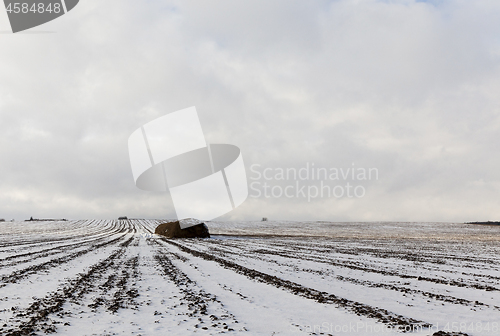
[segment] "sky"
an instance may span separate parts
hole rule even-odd
[[[176,214],[169,193],[142,191],[134,185],[126,142],[131,133],[149,121],[184,108],[195,105],[207,142],[234,144],[241,149],[250,189],[248,200],[219,220],[257,220],[263,217],[276,220],[381,221],[434,221],[457,222],[500,219],[500,2],[494,0],[460,1],[367,0],[309,1],[276,0],[272,1],[163,1],[83,0],[69,13],[57,19],[24,32],[12,34],[4,7],[0,8],[0,218],[22,220],[32,216],[36,218],[174,218]],[[325,168],[329,173],[338,172],[337,179],[290,178],[280,180],[279,170],[299,171],[308,167]],[[337,196],[315,195],[322,187],[337,191]],[[371,178],[357,179],[359,171],[377,171]],[[359,193],[347,195],[347,183]],[[279,194],[288,187],[290,197]],[[264,183],[269,186],[266,198]]]

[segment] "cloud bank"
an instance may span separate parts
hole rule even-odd
[[[250,167],[299,169],[309,164],[329,168],[369,167],[378,169],[378,179],[360,182],[366,190],[364,197],[319,197],[311,200],[301,197],[253,197],[221,219],[276,219],[354,221],[459,221],[499,219],[500,169],[500,113],[500,4],[496,1],[377,1],[373,0],[341,1],[150,1],[142,2],[85,0],[64,17],[23,33],[10,34],[6,12],[0,13],[0,218],[58,217],[75,218],[115,218],[122,215],[144,218],[173,218],[175,214],[169,194],[140,191],[134,185],[128,157],[127,140],[132,131],[154,118],[190,106],[196,106],[208,143],[231,143],[241,148],[251,183],[256,178]],[[284,186],[289,182],[273,180],[270,184]],[[303,180],[305,186],[317,183]]]

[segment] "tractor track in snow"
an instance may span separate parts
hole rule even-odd
[[[264,283],[286,290],[290,293],[310,299],[323,304],[334,304],[339,307],[349,310],[359,316],[364,316],[375,319],[380,322],[392,326],[409,326],[413,329],[430,327],[433,326],[429,323],[393,313],[387,310],[371,306],[343,298],[331,293],[324,292],[303,286],[297,283],[290,281],[252,269],[213,255],[188,248],[176,242],[165,239],[163,239],[164,242],[177,247],[182,251],[203,259],[216,262],[223,267],[232,270],[249,278]]]
[[[223,333],[233,331],[238,327],[238,322],[232,314],[223,307],[224,305],[215,295],[208,293],[203,289],[193,280],[172,263],[171,259],[178,259],[183,262],[187,261],[180,256],[170,252],[158,250],[153,257],[163,271],[164,276],[178,287],[183,296],[181,305],[186,305],[187,309],[187,317],[199,320],[195,328],[206,330],[211,330],[218,333]],[[211,312],[209,306],[217,306],[217,310],[222,311],[222,315]],[[162,247],[157,242],[156,244],[160,248]]]
[[[45,271],[51,268],[56,267],[60,265],[68,262],[80,257],[97,249],[109,246],[121,240],[123,240],[126,234],[123,235],[108,241],[94,245],[81,251],[75,252],[58,257],[45,262],[27,267],[20,270],[13,271],[11,274],[0,277],[0,288],[4,287],[10,283],[15,283],[27,277],[37,273],[41,271]]]
[[[134,237],[130,237],[128,240],[120,244],[120,248],[105,259],[91,266],[88,271],[62,285],[54,292],[49,294],[43,298],[37,299],[27,308],[16,311],[15,316],[10,320],[14,323],[10,325],[5,324],[0,328],[0,332],[6,336],[14,336],[31,335],[39,331],[46,333],[53,333],[57,331],[57,325],[56,321],[52,320],[50,316],[56,314],[60,317],[64,317],[63,305],[70,300],[76,301],[85,294],[93,290],[93,284],[99,280],[101,276],[114,261],[118,257],[123,254],[126,248],[131,242]]]
[[[335,279],[342,281],[373,288],[383,288],[388,290],[400,292],[406,294],[419,295],[426,298],[430,298],[439,301],[473,307],[478,306],[483,306],[492,308],[500,311],[500,307],[484,303],[477,300],[469,300],[448,295],[436,294],[431,292],[413,289],[402,286],[398,286],[390,284],[375,282],[337,275]],[[287,267],[298,273],[314,273],[323,276],[328,275],[328,270],[317,270],[301,268],[293,264],[280,262],[272,259],[264,258],[275,253],[260,253],[256,250],[253,250],[251,254],[246,251],[236,252],[222,249],[211,246],[210,248],[210,252],[222,258],[228,259],[228,258],[237,263],[235,256],[242,256],[246,258],[250,258],[260,260],[269,263],[274,264],[278,267]]]

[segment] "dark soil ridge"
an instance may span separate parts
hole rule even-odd
[[[160,266],[163,271],[165,276],[176,285],[184,296],[180,305],[186,304],[189,311],[187,315],[191,318],[198,318],[199,323],[194,326],[205,330],[216,328],[222,333],[234,331],[235,325],[238,322],[231,313],[227,311],[221,301],[219,301],[215,295],[207,293],[201,288],[183,272],[172,263],[165,253],[158,252],[154,258]],[[209,314],[208,310],[210,304],[216,304],[220,305],[225,313],[218,316],[214,314]],[[179,258],[182,262],[182,257],[169,253],[173,258]]]
[[[3,244],[0,245],[0,248],[9,247],[13,247],[23,245],[28,249],[30,245],[37,245],[42,244],[51,245],[70,240],[72,240],[84,237],[88,237],[88,235],[82,232],[81,234],[73,236],[62,238],[54,239],[50,238],[46,238],[33,241],[34,240],[21,241],[17,241],[13,243]],[[105,228],[99,231],[94,232],[92,235],[96,235],[109,233],[114,231],[118,233],[126,229],[122,224],[120,227]],[[85,221],[73,222],[76,224],[87,222]],[[94,223],[93,221],[88,224]],[[73,225],[76,226],[78,225]]]
[[[417,290],[408,289],[408,288],[382,284],[378,283],[372,283],[371,287],[381,287],[407,293],[416,293],[438,300],[455,304],[491,307],[490,305],[476,301],[471,301],[463,299]],[[218,247],[213,246],[209,246],[210,251],[216,253],[220,256],[224,256],[224,253],[229,253],[235,255],[240,255],[245,257],[249,257],[250,253],[239,252],[221,249],[219,243],[215,243]],[[283,253],[275,253],[271,250],[258,249],[250,251],[254,254],[269,255],[277,255],[284,257]],[[280,265],[279,263],[271,259],[260,258],[256,255],[252,255],[252,258]],[[368,270],[368,268],[361,268],[358,266],[351,267],[347,265],[341,264],[345,267],[358,270]],[[307,260],[311,260],[305,257],[292,256],[287,254],[288,258]],[[385,275],[385,271],[370,269],[375,273],[381,273]],[[404,278],[408,278],[407,274],[402,276],[398,273],[388,275],[395,275]],[[305,271],[315,273],[320,271],[302,269]],[[493,306],[495,309],[500,310],[499,306]],[[340,277],[342,281],[349,281],[344,278]],[[290,267],[296,267],[295,265],[287,264]],[[329,263],[331,262],[326,260],[322,263]],[[471,284],[472,288],[475,284]],[[318,262],[318,260],[313,260],[314,261]],[[439,281],[441,279],[435,279]],[[482,286],[488,288],[490,287],[484,286]],[[234,246],[240,248],[239,246]],[[358,267],[357,269],[353,267]]]
[[[180,244],[162,238],[163,241],[177,247],[182,251],[209,261],[215,261],[223,267],[232,270],[249,278],[279,288],[287,290],[293,294],[325,304],[334,304],[355,313],[359,316],[364,316],[375,319],[380,322],[393,327],[403,328],[407,326],[412,330],[418,330],[422,328],[430,328],[432,324],[393,313],[386,310],[336,296],[336,295],[323,292],[286,280],[258,271],[251,269],[204,252],[196,251],[188,248]],[[400,329],[404,332],[406,330]]]
[[[436,254],[434,250],[432,254],[428,254],[422,251],[418,253],[393,251],[390,252],[384,251],[369,247],[359,247],[355,249],[342,248],[329,244],[326,245],[322,248],[316,248],[303,244],[301,247],[301,253],[322,251],[338,253],[350,255],[359,255],[360,253],[369,254],[379,257],[388,258],[394,258],[403,260],[423,262],[427,262],[439,265],[447,264],[439,259],[445,259],[459,261],[467,261],[475,263],[479,262],[495,265],[498,261],[489,259],[481,258],[476,256],[466,257],[451,256],[447,254],[441,254],[443,255]],[[287,247],[286,243],[276,243],[272,245],[285,248]]]
[[[16,283],[22,279],[34,274],[40,271],[49,269],[60,265],[82,256],[99,248],[107,246],[112,244],[124,238],[126,234],[109,241],[91,246],[91,247],[81,251],[76,252],[57,258],[48,261],[40,264],[30,266],[21,270],[15,271],[8,275],[2,276],[0,279],[0,288],[7,286],[7,284],[12,283]]]
[[[137,280],[140,276],[138,269],[139,260],[139,256],[135,256],[122,263],[120,259],[114,259],[108,266],[105,273],[111,273],[106,279],[104,283],[97,287],[101,290],[99,295],[92,300],[93,303],[86,305],[95,313],[100,306],[105,306],[106,310],[112,313],[116,313],[120,308],[127,308],[138,309],[138,304],[135,300],[139,295],[138,291],[135,287],[135,283],[131,286],[127,286],[131,280]],[[114,294],[107,295],[115,288]]]
[[[455,304],[467,306],[482,306],[495,309],[500,311],[500,307],[496,306],[491,306],[485,303],[455,297],[446,295],[437,294],[420,290],[418,290],[387,284],[377,283],[365,280],[361,280],[347,277],[340,276],[336,276],[337,279],[343,281],[365,286],[373,288],[382,288],[395,291],[402,292],[406,294],[416,294],[430,298],[439,301]]]
[[[14,262],[8,264],[4,264],[3,262],[17,259],[29,256],[31,261],[41,258],[46,257],[53,255],[67,252],[69,250],[73,250],[85,245],[94,244],[100,241],[104,241],[110,238],[108,236],[104,236],[97,238],[70,244],[63,245],[46,249],[14,255],[6,257],[0,260],[0,267],[9,267],[17,265],[26,261],[22,260]]]
[[[135,287],[130,288],[128,284],[131,279],[137,279],[139,275],[138,270],[138,261],[140,257],[136,256],[131,258],[124,263],[124,268],[121,273],[121,277],[119,279],[116,284],[116,290],[110,303],[106,307],[109,312],[115,313],[122,308],[128,308],[132,306],[137,307],[137,303],[135,300],[139,295],[138,291]],[[131,269],[131,272],[127,271]]]
[[[126,241],[120,244],[120,248],[114,252],[107,258],[96,264],[92,265],[86,273],[82,273],[75,279],[71,280],[65,285],[54,292],[41,299],[35,297],[35,301],[27,308],[19,311],[14,318],[18,325],[14,327],[5,326],[0,328],[0,334],[7,336],[16,336],[35,335],[37,331],[41,331],[45,333],[55,333],[57,330],[56,323],[50,320],[49,315],[58,313],[60,317],[65,315],[63,311],[63,306],[68,300],[77,298],[88,292],[92,283],[99,279],[102,273],[112,264],[114,259],[123,254],[134,237],[132,236]]]
[[[272,251],[266,251],[267,254],[276,255],[283,257],[311,261],[328,264],[334,266],[348,268],[363,271],[369,273],[376,273],[385,275],[394,276],[406,279],[416,279],[420,281],[426,281],[441,284],[449,285],[458,287],[473,288],[488,291],[500,291],[498,288],[486,285],[476,284],[468,284],[454,280],[447,280],[414,275],[402,274],[397,272],[391,271],[373,269],[360,266],[354,265],[348,263],[336,262],[319,258],[302,256],[297,256],[282,252]],[[258,252],[263,254],[262,251]]]
[[[348,282],[373,288],[382,288],[396,291],[408,294],[416,294],[439,301],[466,306],[482,306],[500,310],[500,307],[496,306],[492,306],[478,301],[472,301],[464,299],[446,295],[437,294],[425,291],[412,289],[404,287],[388,284],[379,283],[340,276],[336,276],[337,279],[341,281]],[[324,274],[322,271],[300,268],[295,265],[286,263],[280,263],[274,260],[261,258],[258,256],[251,256],[255,259],[274,264],[294,268],[296,271],[301,272],[300,271],[322,275]],[[223,257],[225,253],[229,253],[242,256],[249,257],[249,254],[221,249],[217,247],[210,246],[210,252],[214,252]],[[259,251],[253,250],[254,253]]]

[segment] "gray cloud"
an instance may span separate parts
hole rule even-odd
[[[380,179],[363,182],[367,192],[363,198],[320,198],[310,201],[300,198],[251,198],[224,219],[252,219],[264,216],[277,219],[380,220],[418,220],[455,221],[496,219],[500,217],[496,201],[500,186],[498,139],[500,128],[499,107],[500,4],[490,1],[322,1],[310,3],[296,1],[250,2],[218,1],[162,1],[136,2],[88,0],[81,3],[66,16],[33,30],[56,32],[52,34],[0,34],[0,176],[0,217],[19,219],[29,217],[112,218],[122,215],[153,218],[175,216],[169,195],[142,191],[134,187],[128,159],[127,138],[137,127],[164,114],[195,104],[208,142],[237,144],[241,149],[248,170],[253,163],[266,167],[304,167],[308,162],[320,167],[377,167]],[[4,17],[0,15],[1,31],[9,29]]]

